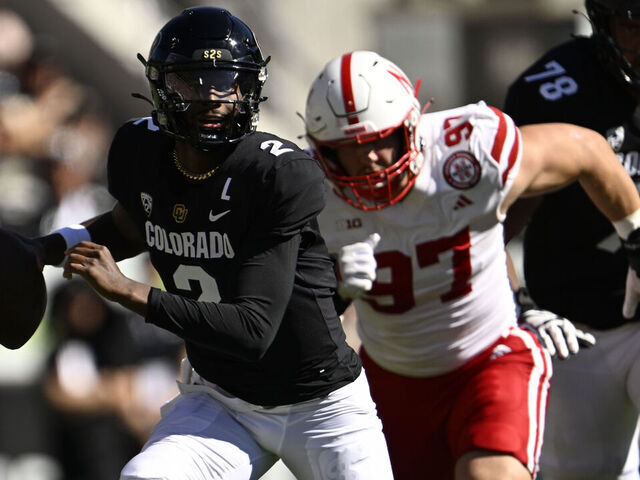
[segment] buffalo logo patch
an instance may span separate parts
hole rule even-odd
[[[445,162],[443,169],[444,177],[448,184],[457,189],[467,189],[471,188],[477,184],[481,175],[481,167],[478,161],[471,153],[464,151],[452,153]]]
[[[181,204],[175,204],[173,208],[173,212],[172,213],[173,217],[177,224],[178,223],[183,223],[186,219],[188,211],[188,210],[185,205]]]

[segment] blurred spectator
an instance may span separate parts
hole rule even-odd
[[[46,397],[54,411],[57,454],[66,480],[111,480],[118,477],[120,469],[140,448],[143,440],[159,417],[157,405],[148,405],[149,365],[138,369],[139,353],[123,312],[113,309],[84,282],[74,280],[66,283],[55,292],[51,306],[51,323],[55,346],[43,383]],[[176,370],[164,371],[156,366],[152,371],[156,378],[154,394],[165,400],[172,395],[167,386],[173,384]]]
[[[44,235],[54,229],[92,217],[113,206],[114,201],[104,186],[98,182],[99,172],[103,172],[108,145],[112,135],[110,127],[98,115],[91,113],[84,113],[80,117],[57,128],[48,140],[47,151],[49,162],[49,181],[51,189],[53,204],[44,215],[40,224],[40,230]]]
[[[21,65],[25,64],[32,55],[34,47],[34,40],[31,31],[24,21],[16,13],[6,10],[0,10],[0,33],[2,41],[0,43],[0,98],[11,95],[16,94],[20,92],[20,82],[15,73]]]
[[[48,178],[51,190],[52,204],[43,215],[40,224],[40,234],[46,234],[57,228],[85,220],[112,208],[114,200],[98,177],[105,170],[104,163],[112,133],[109,125],[98,115],[92,112],[84,112],[76,118],[57,128],[49,140],[47,149],[49,172]],[[140,353],[146,360],[156,359],[173,361],[182,342],[179,338],[160,328],[140,322],[131,322],[129,326]],[[151,266],[147,253],[137,257],[120,262],[119,267],[129,275],[142,281],[149,281],[156,284],[157,275]],[[59,268],[46,267],[44,272],[48,288],[51,292],[62,283],[66,283]],[[118,304],[111,304],[114,309],[123,310]]]
[[[5,362],[0,382],[0,479],[59,480],[114,479],[127,460],[140,450],[140,441],[148,436],[149,429],[158,419],[160,406],[177,392],[175,382],[182,341],[153,326],[144,324],[132,331],[130,319],[120,307],[109,304],[76,282],[63,282],[60,269],[46,267],[45,272],[50,298],[44,338],[36,338],[18,352],[11,352],[11,362]],[[12,11],[0,8],[0,226],[33,236],[91,217],[112,207],[113,201],[102,180],[108,145],[113,133],[107,118],[102,115],[101,98],[68,74],[50,42],[37,41],[26,23]],[[120,266],[134,277],[145,278],[154,274],[146,257],[141,256]],[[24,366],[28,363],[38,364],[36,372]],[[7,363],[16,364],[9,372]]]
[[[0,10],[0,44],[4,42],[7,35],[10,43],[27,42],[27,34],[31,37],[32,48],[18,48],[19,51],[31,54],[26,58],[15,55],[4,59],[0,56],[0,69],[5,77],[14,79],[6,82],[8,87],[0,95],[0,153],[7,155],[19,155],[37,158],[45,156],[47,142],[57,127],[65,122],[80,110],[87,95],[86,88],[74,80],[65,72],[59,59],[51,52],[46,50],[39,44],[37,49],[33,37],[24,22],[13,13]],[[1,28],[3,24],[8,27],[6,31]],[[20,35],[12,32],[23,31]]]
[[[50,145],[55,132],[80,112],[87,98],[87,89],[69,77],[64,71],[55,55],[46,52],[37,44],[31,31],[22,19],[12,11],[0,8],[0,225],[28,235],[38,235],[39,218],[50,201],[50,192],[40,160],[48,157]]]
[[[53,422],[39,383],[31,382],[7,385],[3,383],[0,388],[0,480],[63,480],[61,469],[55,457],[54,447],[55,443],[55,434]]]

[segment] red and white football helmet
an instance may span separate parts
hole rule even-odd
[[[415,131],[421,112],[416,89],[403,71],[393,63],[374,52],[366,51],[355,51],[335,58],[329,62],[315,80],[308,95],[305,116],[306,135],[335,190],[336,194],[353,206],[363,210],[378,210],[397,203],[411,190],[422,165],[422,157]],[[339,146],[351,143],[363,144],[384,138],[397,132],[403,134],[405,151],[395,163],[381,171],[357,176],[348,176],[338,161],[334,149]]]

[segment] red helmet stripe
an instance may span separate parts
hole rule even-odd
[[[347,54],[342,56],[341,63],[341,84],[345,111],[347,114],[348,124],[354,124],[359,123],[358,115],[352,115],[356,111],[351,74],[351,63],[352,53]]]

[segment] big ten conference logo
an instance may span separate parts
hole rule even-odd
[[[356,217],[351,219],[341,218],[336,220],[336,227],[337,231],[342,231],[362,228],[363,224],[362,220]]]
[[[173,217],[177,224],[178,223],[183,223],[186,219],[188,211],[188,210],[185,205],[181,204],[175,204],[173,208],[173,214],[172,212]]]

